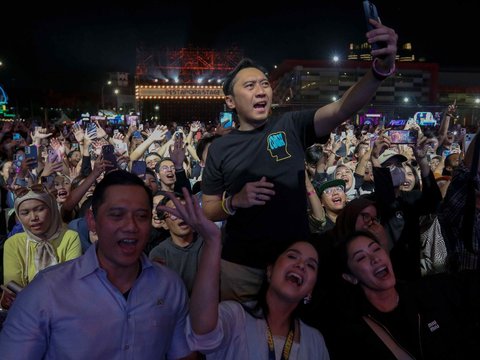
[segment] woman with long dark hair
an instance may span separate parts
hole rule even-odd
[[[306,325],[297,315],[300,304],[308,303],[317,280],[318,262],[318,252],[309,242],[299,241],[292,244],[276,258],[274,262],[267,267],[265,282],[257,302],[251,307],[236,301],[219,301],[220,257],[222,245],[220,231],[216,225],[206,218],[196,199],[192,198],[184,188],[185,205],[181,204],[174,196],[168,195],[175,204],[176,210],[162,205],[161,210],[169,212],[181,218],[201,234],[205,242],[191,298],[189,319],[186,330],[190,349],[205,353],[208,359],[330,359],[322,336],[319,331]]]

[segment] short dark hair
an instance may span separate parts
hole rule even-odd
[[[153,205],[153,196],[151,191],[138,176],[127,171],[121,170],[117,170],[107,173],[103,178],[96,186],[92,196],[92,211],[95,218],[99,207],[104,201],[105,192],[109,187],[117,185],[132,185],[142,187],[145,191],[149,199],[149,205],[151,209]]]
[[[157,180],[156,174],[152,169],[147,167],[145,170],[145,172],[146,170],[145,175],[148,174],[152,176]],[[158,184],[158,181],[157,182]]]
[[[157,205],[157,207],[160,205],[165,206],[169,201],[173,201],[164,193],[164,196]],[[156,208],[155,211],[157,213],[157,217],[162,220],[162,219],[166,218],[165,217],[166,212],[162,210],[159,211],[158,212]],[[183,194],[176,192],[171,193],[174,194],[177,199],[184,200],[184,198]]]
[[[213,142],[215,139],[220,137],[220,135],[216,134],[211,134],[207,133],[199,140],[196,147],[196,151],[197,155],[200,160],[205,160],[207,159],[202,159],[203,153],[207,145]]]
[[[314,144],[312,145],[306,149],[305,154],[305,162],[310,165],[316,165],[323,157],[323,146],[319,144]]]
[[[228,73],[223,83],[223,92],[225,96],[233,94],[234,79],[238,73],[242,70],[246,68],[255,68],[259,70],[265,74],[267,73],[266,69],[262,66],[256,63],[252,60],[248,58],[245,58],[240,61],[232,71]]]
[[[162,159],[161,155],[156,152],[147,152],[149,153],[145,154],[145,158],[144,156],[145,159],[150,156],[155,156],[159,158],[160,159]]]
[[[161,158],[155,165],[155,170],[158,174],[160,171],[160,167],[162,163],[166,161],[170,161],[175,164],[171,158],[169,157],[161,157]]]

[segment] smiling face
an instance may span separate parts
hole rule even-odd
[[[414,172],[415,171],[412,167],[408,165],[404,165],[405,175],[405,179],[404,183],[400,186],[400,190],[405,191],[412,191],[415,186],[416,182],[416,180]]]
[[[353,172],[346,166],[341,165],[337,167],[335,171],[335,179],[339,179],[344,180],[346,184],[345,189],[346,193],[352,187],[353,181]]]
[[[152,227],[159,229],[162,228],[168,230],[168,226],[167,228],[164,218],[160,219],[158,216],[156,209],[157,206],[160,202],[165,196],[166,195],[161,194],[153,197],[152,221]]]
[[[382,291],[390,289],[395,286],[396,281],[392,266],[391,261],[386,251],[374,240],[364,235],[359,235],[349,242],[346,247],[347,255],[347,264],[350,274],[343,274],[344,279],[354,284],[359,283],[362,288],[366,291]]]
[[[22,201],[19,207],[18,216],[24,228],[25,228],[33,234],[41,238],[48,232],[50,225],[49,219],[51,215],[49,207],[43,202],[39,200],[33,199]]]
[[[161,157],[159,155],[155,154],[149,154],[151,155],[147,156],[145,160],[146,164],[147,167],[153,170],[155,170],[155,167],[157,163],[161,160]]]
[[[70,154],[69,159],[70,163],[72,166],[76,166],[81,160],[82,159],[80,151],[74,151]]]
[[[329,188],[325,189],[321,195],[321,199],[322,203],[326,210],[334,212],[339,212],[345,207],[346,203],[346,195],[344,190],[342,186],[334,186]]]
[[[71,180],[66,177],[62,175],[58,176],[56,176],[54,180],[54,186],[57,193],[57,195],[56,199],[58,203],[64,203],[69,195],[70,194],[71,186]]]
[[[168,190],[174,186],[176,180],[175,169],[174,163],[170,160],[163,160],[159,165],[159,179],[161,183],[161,186],[162,190]]]
[[[246,68],[239,71],[236,75],[233,81],[233,90],[232,95],[228,95],[225,99],[227,105],[231,110],[235,109],[240,123],[240,130],[250,130],[262,125],[270,114],[273,91],[267,78],[263,72],[256,68]]]
[[[145,189],[137,185],[112,185],[105,190],[103,201],[99,206],[95,218],[90,210],[87,217],[89,230],[97,233],[98,239],[97,255],[101,266],[109,272],[136,267],[140,256],[148,240],[151,226],[151,214],[152,210],[149,197]]]
[[[368,230],[370,226],[371,226],[373,222],[377,221],[377,210],[375,206],[373,205],[369,205],[360,211],[357,217],[355,225],[355,230],[357,231],[364,230]]]
[[[276,296],[290,303],[296,304],[304,298],[312,293],[314,287],[317,279],[318,269],[318,254],[314,247],[308,242],[296,242],[280,255],[272,266],[267,267],[267,275],[270,280],[270,285],[266,296]]]

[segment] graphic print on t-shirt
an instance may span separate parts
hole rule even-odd
[[[272,133],[268,135],[267,140],[267,149],[270,153],[270,155],[278,161],[284,160],[289,158],[292,156],[288,153],[287,146],[287,141],[285,132],[281,131],[280,132]]]

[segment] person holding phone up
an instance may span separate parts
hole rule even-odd
[[[379,213],[382,219],[382,223],[388,230],[393,243],[391,253],[392,262],[396,273],[399,278],[406,280],[414,280],[420,278],[421,274],[420,259],[420,227],[419,218],[423,215],[435,214],[442,199],[441,194],[426,157],[428,147],[426,145],[428,139],[424,136],[419,139],[413,150],[416,161],[419,165],[422,185],[421,190],[402,191],[402,187],[406,182],[405,163],[408,159],[402,154],[390,149],[391,141],[389,137],[382,134],[375,141],[371,156],[374,179],[376,199]]]
[[[276,248],[284,247],[296,239],[307,238],[309,234],[304,163],[306,148],[316,142],[326,142],[331,131],[352,116],[369,102],[383,81],[394,74],[398,37],[394,30],[374,20],[369,20],[374,29],[366,33],[368,44],[383,41],[386,46],[370,52],[374,58],[371,69],[338,100],[314,110],[297,111],[278,114],[272,112],[273,91],[264,68],[250,59],[243,59],[226,77],[223,85],[226,107],[236,114],[239,126],[228,134],[216,140],[210,147],[203,176],[202,191],[202,206],[209,219],[215,221],[227,220],[222,258],[222,299],[246,300],[257,293],[263,277],[267,255]]]

